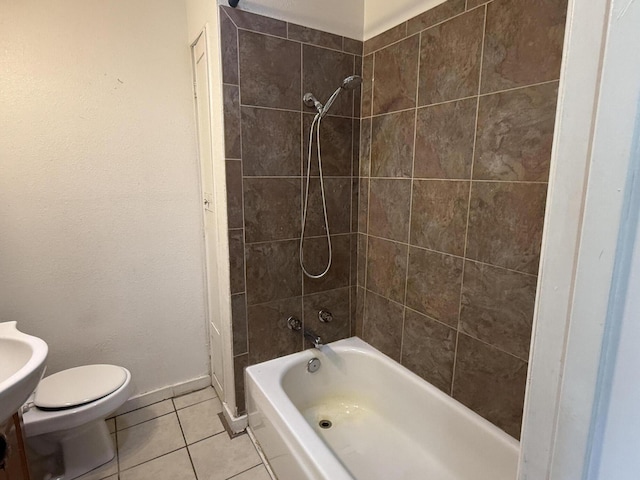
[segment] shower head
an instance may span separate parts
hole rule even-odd
[[[357,88],[362,82],[362,77],[358,75],[353,75],[345,78],[342,83],[341,88],[347,90],[353,90]]]

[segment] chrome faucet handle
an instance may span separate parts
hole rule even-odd
[[[302,321],[297,318],[293,316],[290,316],[287,320],[287,325],[290,330],[296,331],[300,331],[302,328]]]
[[[333,316],[331,312],[325,309],[321,309],[318,313],[318,317],[321,323],[328,323],[332,321],[333,320]]]

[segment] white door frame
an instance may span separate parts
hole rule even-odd
[[[209,94],[209,103],[212,169],[214,173],[213,184],[213,197],[217,229],[216,248],[217,284],[218,302],[206,302],[213,307],[208,309],[207,322],[210,323],[212,316],[217,315],[221,320],[221,331],[223,354],[223,377],[224,391],[217,392],[223,404],[225,416],[233,428],[237,416],[232,339],[231,295],[227,211],[227,197],[225,167],[223,105],[221,62],[220,60],[219,29],[217,24],[212,27],[207,22],[191,44],[191,50],[203,35],[209,70],[207,77],[207,87]],[[215,21],[218,22],[217,8],[213,7],[216,11]],[[217,387],[216,382],[211,381],[213,386]]]
[[[594,409],[601,398],[598,384],[602,346],[609,328],[616,320],[610,313],[612,293],[617,274],[615,269],[618,240],[625,227],[623,208],[630,193],[625,188],[630,162],[640,94],[640,63],[639,59],[640,5],[632,0],[570,0],[563,58],[542,251],[523,425],[519,474],[519,480],[566,480],[594,478],[589,470],[593,444]]]

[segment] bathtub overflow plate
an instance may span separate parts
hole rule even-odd
[[[307,366],[307,371],[310,373],[314,373],[318,371],[321,365],[320,360],[315,357],[308,361]]]

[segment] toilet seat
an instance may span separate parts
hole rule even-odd
[[[28,408],[23,415],[25,437],[29,437],[72,429],[92,421],[105,418],[126,402],[132,392],[131,375],[129,371],[122,367],[115,367],[122,369],[125,375],[125,379],[121,386],[114,391],[96,400],[76,406],[53,410],[47,410],[36,407]]]
[[[119,366],[98,364],[77,367],[62,371],[45,378],[40,382],[35,393],[34,404],[39,408],[49,410],[65,409],[89,403],[111,394],[123,385],[127,377],[125,370]]]

